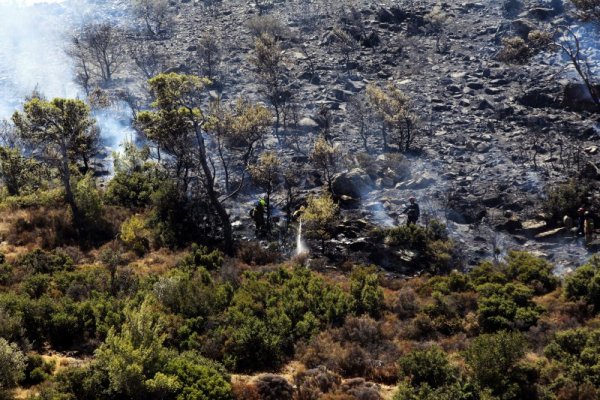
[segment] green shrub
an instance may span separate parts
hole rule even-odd
[[[190,250],[179,263],[177,266],[183,270],[190,270],[192,271],[200,267],[202,267],[209,271],[219,270],[223,263],[223,254],[217,250],[210,251],[206,246],[200,246],[195,243],[193,243]]]
[[[76,183],[74,192],[75,200],[82,218],[83,217],[86,224],[90,224],[97,227],[102,222],[103,206],[101,198],[96,186],[96,184],[92,174],[88,173]]]
[[[555,333],[552,341],[544,350],[545,355],[552,360],[556,361],[569,378],[579,385],[588,383],[600,388],[600,329],[593,329],[580,328]]]
[[[545,294],[555,289],[558,285],[559,279],[553,275],[554,266],[544,259],[539,257],[536,257],[526,252],[510,251],[505,261],[507,265],[507,274],[508,278],[526,285],[532,289],[538,294]]]
[[[6,390],[14,387],[23,379],[26,362],[25,357],[16,344],[7,342],[8,341],[0,337],[0,395]]]
[[[475,338],[466,352],[466,360],[474,375],[476,381],[481,388],[490,389],[493,395],[507,400],[515,399],[535,398],[534,382],[531,382],[532,377],[528,367],[521,362],[525,354],[527,343],[523,335],[517,332],[501,332],[494,334],[485,334]]]
[[[450,270],[459,263],[455,258],[455,251],[453,242],[449,240],[445,226],[436,220],[431,220],[426,228],[417,224],[408,225],[403,225],[384,230],[375,231],[373,239],[377,241],[383,241],[387,246],[407,250],[414,253],[414,257],[408,262],[411,267],[417,269],[426,270],[433,273],[445,272]]]
[[[149,249],[150,244],[148,238],[150,234],[148,229],[146,226],[146,222],[140,215],[133,215],[121,224],[119,237],[125,247],[134,252],[139,256],[143,256]]]
[[[59,271],[69,271],[74,269],[74,264],[72,259],[64,252],[59,249],[56,249],[50,252],[39,249],[35,249],[21,257],[17,262],[18,266],[23,268],[32,273],[51,273]]]
[[[566,183],[559,185],[553,185],[547,194],[543,207],[544,211],[550,216],[553,221],[561,221],[565,215],[576,216],[578,208],[585,204],[590,190],[590,185],[573,179]]]
[[[207,359],[194,352],[183,352],[167,363],[165,372],[175,377],[182,387],[178,392],[177,397],[178,400],[231,400],[231,389],[230,378],[225,369],[219,364],[213,361]]]
[[[225,362],[228,366],[240,370],[248,370],[278,366],[283,360],[293,352],[293,345],[299,339],[308,339],[319,330],[330,324],[340,324],[351,309],[351,300],[339,287],[327,284],[321,278],[301,266],[289,271],[282,269],[269,273],[263,277],[255,273],[247,273],[240,287],[235,293],[225,316],[227,323],[216,335],[225,338],[224,348]]]
[[[593,306],[596,313],[600,310],[600,258],[594,256],[587,264],[578,268],[565,279],[564,289],[564,293],[567,299],[574,300],[583,300],[588,304]]]
[[[519,283],[509,283],[505,285],[489,283],[476,287],[479,294],[478,305],[478,317],[480,327],[486,332],[495,332],[501,330],[519,329],[524,330],[537,323],[537,320],[542,310],[539,306],[532,302],[533,291],[527,287]]]
[[[435,346],[428,349],[416,350],[400,358],[398,362],[401,373],[409,378],[411,385],[416,387],[425,384],[432,388],[436,388],[448,385],[456,381],[458,372],[455,367],[451,366],[444,351]]]
[[[358,266],[352,269],[350,277],[351,284],[350,293],[353,299],[353,307],[356,314],[368,314],[374,317],[379,316],[383,310],[384,300],[383,290],[379,285],[379,277],[374,266],[370,267]]]

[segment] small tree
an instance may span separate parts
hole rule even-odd
[[[137,122],[145,133],[154,140],[177,151],[182,159],[190,162],[187,166],[196,168],[199,164],[198,172],[201,177],[200,181],[208,199],[219,219],[223,230],[225,249],[228,254],[233,254],[233,233],[229,214],[223,204],[227,197],[221,198],[216,188],[215,174],[211,166],[210,156],[207,151],[203,128],[207,122],[207,118],[200,107],[200,97],[206,86],[210,84],[209,79],[172,73],[161,74],[148,81],[155,99],[152,104],[155,110],[142,112],[138,114]],[[188,191],[181,191],[182,195]]]
[[[115,280],[118,266],[122,263],[122,252],[120,247],[117,242],[118,241],[113,241],[109,246],[102,250],[99,256],[100,261],[109,273],[110,277],[110,290],[111,294],[115,295]]]
[[[143,22],[147,32],[150,36],[158,36],[164,28],[168,26],[170,21],[169,4],[168,0],[134,0],[134,12]]]
[[[199,40],[197,46],[197,54],[200,60],[202,70],[202,74],[210,79],[214,79],[217,73],[221,60],[221,48],[219,44],[219,39],[213,30],[202,35]]]
[[[425,15],[424,19],[427,24],[427,29],[430,33],[434,35],[436,39],[436,51],[440,53],[444,51],[444,46],[442,42],[445,36],[445,28],[448,17],[447,16],[439,5],[435,5],[429,13]]]
[[[204,126],[207,131],[211,133],[216,143],[218,156],[221,162],[224,171],[227,196],[231,197],[238,193],[243,186],[246,175],[246,170],[255,150],[256,143],[263,139],[270,129],[272,116],[268,109],[261,105],[252,103],[240,97],[233,109],[223,106],[220,100],[213,102],[210,109],[211,115]],[[233,170],[236,164],[241,173],[237,187],[232,189],[230,183]]]
[[[0,395],[13,388],[24,378],[24,374],[26,358],[24,354],[19,349],[17,345],[13,343],[9,343],[6,339],[0,337]]]
[[[306,233],[307,237],[320,240],[322,253],[325,254],[325,241],[331,237],[335,223],[336,223],[338,214],[338,207],[329,193],[316,197],[309,197],[307,205],[302,216],[302,220],[305,224]]]
[[[161,51],[159,47],[149,41],[145,40],[131,39],[128,44],[128,50],[131,57],[141,73],[147,79],[151,78],[167,69],[167,58],[163,51]]]
[[[522,381],[520,374],[519,362],[525,354],[527,342],[521,333],[502,332],[495,334],[484,334],[474,339],[466,354],[466,360],[473,373],[478,384],[483,388],[489,388],[493,395],[508,399],[515,399],[530,398],[519,385]]]
[[[347,106],[347,117],[354,125],[358,130],[359,137],[361,138],[365,152],[369,153],[368,141],[370,134],[370,127],[373,122],[373,113],[369,106],[367,98],[364,94],[360,94],[353,97],[349,102]]]
[[[350,61],[354,52],[359,48],[358,43],[354,38],[343,29],[338,27],[334,27],[332,34],[334,48],[341,54],[343,58],[346,72],[350,70]]]
[[[91,117],[89,108],[82,100],[65,99],[57,98],[51,101],[34,98],[24,104],[24,111],[13,113],[13,121],[24,142],[39,150],[41,160],[50,166],[58,169],[62,184],[65,191],[65,200],[71,209],[74,221],[78,228],[81,217],[71,184],[71,165],[74,161],[75,150],[93,133],[95,121]]]
[[[417,121],[417,116],[411,111],[409,98],[399,89],[390,84],[386,90],[371,85],[367,87],[367,97],[372,108],[381,121],[381,129],[384,147],[388,149],[388,131],[395,134],[394,138],[398,145],[398,150],[402,152],[409,151],[411,145],[414,141],[417,132],[415,128]]]
[[[266,191],[265,202],[266,200],[267,226],[267,231],[270,232],[271,228],[271,211],[272,207],[271,202],[271,197],[280,178],[281,172],[281,161],[274,152],[266,152],[260,155],[256,163],[250,169],[252,177],[256,184]]]
[[[9,195],[16,196],[22,193],[24,188],[37,188],[40,183],[40,175],[43,171],[39,164],[33,158],[26,158],[18,148],[0,147],[0,175],[3,181]]]
[[[276,121],[275,124],[275,134],[278,138],[278,133],[281,121],[281,117],[286,103],[291,99],[291,94],[287,86],[287,71],[284,64],[284,57],[280,46],[274,37],[267,34],[263,34],[255,40],[254,55],[250,58],[250,62],[256,67],[256,73],[261,85],[261,92],[272,106],[275,112]]]
[[[314,165],[321,171],[323,178],[327,184],[327,186],[329,193],[333,193],[332,188],[333,177],[337,170],[339,153],[338,148],[328,143],[324,137],[319,137],[315,142],[310,157]]]
[[[76,57],[79,65],[82,69],[78,72],[85,74],[81,77],[87,79],[86,88],[89,84],[89,79],[92,74],[97,76],[105,83],[109,83],[125,62],[127,57],[127,53],[124,41],[123,32],[117,27],[109,23],[94,23],[84,27],[79,37],[74,40],[75,45],[71,55]]]

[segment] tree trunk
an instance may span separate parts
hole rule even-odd
[[[61,176],[65,192],[65,200],[70,207],[73,215],[73,222],[75,227],[78,233],[80,230],[81,218],[78,207],[76,203],[74,195],[72,189],[70,179],[71,175],[70,173],[68,156],[63,155],[61,171]]]
[[[223,230],[225,251],[227,255],[232,256],[234,248],[232,227],[229,215],[223,205],[219,200],[218,196],[214,189],[214,180],[212,172],[208,164],[205,145],[200,126],[195,120],[194,125],[194,129],[198,145],[199,159],[204,175],[204,185],[211,203],[215,209],[222,225]]]

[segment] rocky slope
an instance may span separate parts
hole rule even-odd
[[[352,222],[365,219],[368,225],[389,225],[402,221],[399,214],[409,195],[416,195],[426,215],[442,219],[473,262],[509,248],[527,248],[547,255],[562,268],[579,262],[589,254],[582,244],[563,232],[535,237],[555,227],[558,221],[546,221],[538,212],[549,187],[590,170],[585,164],[597,162],[597,116],[580,108],[575,76],[563,56],[547,52],[536,56],[528,65],[510,65],[494,60],[504,36],[525,35],[531,30],[564,23],[580,28],[558,2],[529,2],[507,9],[509,2],[487,1],[436,2],[426,1],[375,3],[363,1],[323,2],[293,0],[272,2],[265,13],[281,21],[284,53],[294,95],[297,125],[288,127],[288,136],[301,135],[300,144],[280,147],[274,139],[269,143],[292,160],[305,159],[321,124],[319,112],[324,107],[331,111],[333,141],[348,155],[364,152],[349,103],[364,92],[367,85],[392,83],[407,93],[420,120],[417,150],[408,155],[411,176],[387,172],[376,126],[368,136],[370,151],[380,159],[374,171],[353,170],[350,179],[342,175],[343,187],[359,182],[362,205],[343,212],[355,231],[354,238],[338,237],[339,252],[364,235],[364,227]],[[252,65],[248,62],[254,42],[248,24],[260,14],[255,3],[239,1],[208,2],[184,1],[171,3],[176,14],[171,34],[156,43],[168,52],[172,70],[196,73],[200,70],[196,39],[207,32],[220,38],[224,50],[220,71],[220,86],[211,94],[227,100],[242,95],[261,100]],[[349,55],[349,63],[337,49],[332,32],[339,25],[363,40]],[[255,194],[249,194],[235,206],[241,236],[248,235],[246,211]],[[357,166],[349,156],[340,170],[350,171]],[[431,25],[432,10],[442,17],[437,28]],[[316,185],[307,178],[304,193]],[[596,35],[593,30],[581,31],[586,37]],[[600,176],[592,167],[593,178]],[[597,56],[592,48],[588,56]]]

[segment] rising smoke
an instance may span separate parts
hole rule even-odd
[[[114,12],[115,8],[92,0],[0,0],[0,119],[9,118],[15,110],[19,109],[25,98],[35,90],[49,99],[56,97],[83,98],[82,90],[74,83],[73,63],[64,51],[73,32],[87,21],[94,21],[114,17],[108,12]],[[105,144],[113,150],[117,150],[119,144],[133,135],[124,112],[120,107],[115,110],[95,114]]]

